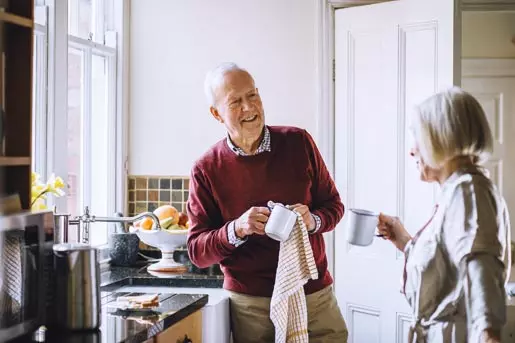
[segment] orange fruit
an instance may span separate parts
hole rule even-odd
[[[143,219],[140,224],[140,227],[145,230],[151,230],[153,226],[153,222],[152,218],[148,217],[147,217]]]

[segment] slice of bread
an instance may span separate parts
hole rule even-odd
[[[117,302],[125,302],[129,304],[129,307],[136,308],[146,308],[151,307],[158,306],[159,304],[158,294],[142,294],[144,295],[132,296],[121,296],[117,298]]]

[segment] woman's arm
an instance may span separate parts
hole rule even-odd
[[[466,270],[465,282],[464,286],[467,315],[470,324],[469,333],[470,337],[481,337],[479,342],[496,342],[496,339],[500,339],[501,330],[506,320],[506,297],[503,279],[504,265],[496,258],[489,254],[478,254],[470,256],[464,263]]]

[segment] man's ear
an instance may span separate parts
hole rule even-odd
[[[224,122],[222,117],[220,115],[218,111],[215,107],[211,106],[210,109],[210,111],[212,115],[218,122],[222,123]]]

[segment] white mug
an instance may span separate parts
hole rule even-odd
[[[371,211],[360,209],[350,209],[348,215],[349,217],[347,231],[347,241],[351,244],[361,246],[367,246],[371,244],[375,235],[375,230],[378,224],[378,214]]]
[[[293,229],[297,219],[297,215],[294,211],[289,209],[283,205],[278,203],[275,203],[272,210],[267,222],[265,226],[265,233],[271,238],[278,241],[282,242],[286,241],[289,237]]]

